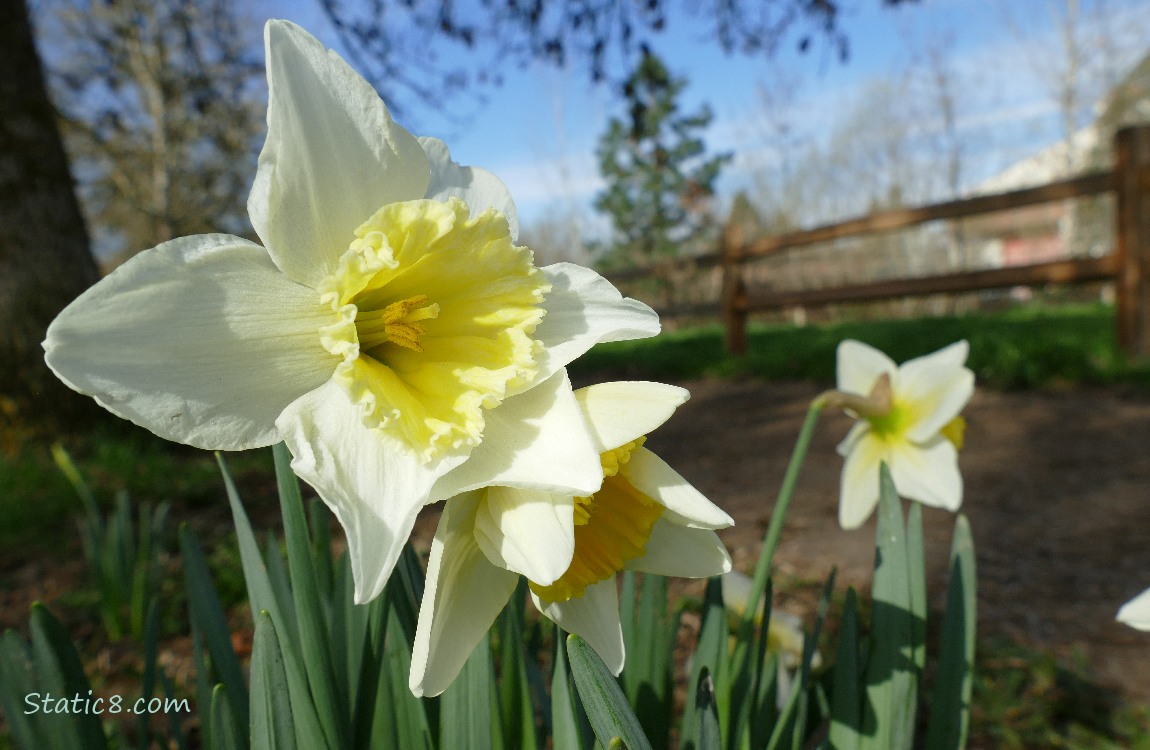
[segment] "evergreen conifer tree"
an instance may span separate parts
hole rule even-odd
[[[708,156],[701,134],[713,117],[708,106],[687,114],[680,110],[679,97],[686,86],[686,79],[673,77],[661,59],[645,48],[635,70],[622,87],[628,116],[612,118],[596,152],[607,187],[596,197],[595,208],[610,215],[615,235],[600,263],[607,269],[649,265],[664,259],[698,252],[714,232],[709,206],[721,167],[731,158],[729,154]]]

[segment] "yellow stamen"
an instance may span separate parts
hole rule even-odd
[[[426,333],[426,328],[419,321],[434,319],[438,317],[440,309],[438,304],[428,304],[428,295],[419,295],[391,303],[381,310],[358,310],[355,320],[356,329],[361,347],[366,351],[390,342],[417,352],[424,351],[418,339]]]

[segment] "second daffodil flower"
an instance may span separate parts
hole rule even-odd
[[[961,506],[963,489],[957,454],[962,442],[964,423],[959,415],[973,394],[974,373],[965,366],[969,345],[962,340],[937,352],[896,365],[886,354],[861,342],[846,339],[837,349],[837,391],[829,393],[831,399],[859,419],[837,449],[845,459],[841,482],[839,516],[841,526],[850,530],[863,524],[877,505],[879,494],[879,466],[886,462],[899,495],[928,505],[955,511]]]
[[[436,696],[448,687],[512,594],[521,575],[527,578],[534,606],[564,629],[585,638],[616,675],[623,668],[624,652],[615,575],[623,569],[680,577],[708,577],[730,571],[730,558],[714,530],[731,525],[733,520],[642,444],[647,433],[662,424],[689,395],[684,389],[656,383],[616,381],[580,389],[575,395],[601,455],[602,487],[587,496],[555,494],[521,482],[517,487],[495,486],[467,492],[448,500],[434,538],[413,651],[410,686],[415,695]]]
[[[590,491],[602,480],[594,449],[581,420],[563,366],[598,342],[655,335],[659,322],[649,307],[623,297],[595,272],[567,263],[536,269],[529,249],[518,246],[515,207],[502,182],[484,170],[455,165],[441,140],[416,138],[395,123],[373,88],[336,55],[294,24],[272,20],[264,30],[269,88],[268,131],[247,209],[262,246],[228,234],[199,235],[172,240],[134,257],[77,299],[51,324],[45,344],[47,362],[62,380],[115,413],[171,440],[207,449],[242,450],[286,441],[295,471],[315,488],[346,529],[358,602],[369,600],[382,590],[421,505],[433,499],[435,482],[461,465],[470,467],[439,495],[470,482],[497,481],[505,475]],[[563,473],[528,459],[536,454],[568,456]],[[474,466],[467,458],[487,437],[497,442]]]

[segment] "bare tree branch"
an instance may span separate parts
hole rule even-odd
[[[424,105],[438,106],[449,92],[464,90],[472,83],[499,82],[499,66],[508,63],[523,65],[534,59],[561,66],[571,64],[585,68],[592,80],[618,84],[635,65],[637,51],[666,29],[672,10],[697,19],[726,53],[771,56],[791,34],[797,47],[804,51],[821,39],[843,60],[849,55],[849,41],[839,24],[841,9],[852,0],[615,0],[484,0],[465,9],[450,0],[370,0],[354,4],[339,0],[318,0],[340,36],[346,54],[388,100],[400,108],[411,96]],[[469,69],[447,66],[437,57],[434,40],[443,40],[470,49],[493,52],[490,65]],[[891,7],[918,0],[872,0]]]

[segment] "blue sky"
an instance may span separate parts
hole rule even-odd
[[[667,32],[655,38],[654,46],[675,73],[689,79],[683,102],[688,110],[707,102],[716,115],[706,138],[711,149],[736,151],[737,158],[720,184],[725,195],[752,183],[755,171],[772,169],[772,144],[762,123],[770,118],[757,89],[788,80],[790,125],[812,144],[826,139],[871,80],[897,78],[932,45],[949,38],[948,62],[965,83],[959,106],[959,123],[985,152],[969,171],[968,180],[977,181],[1059,138],[1060,122],[1047,70],[1057,65],[1056,9],[1065,7],[1065,0],[931,0],[892,9],[880,7],[878,0],[849,0],[840,25],[850,39],[851,57],[845,65],[819,44],[801,56],[790,39],[772,60],[726,55],[700,31],[699,21],[672,14]],[[599,185],[594,158],[595,143],[618,105],[607,90],[591,85],[583,69],[559,70],[541,63],[520,70],[511,65],[502,66],[503,86],[483,88],[487,105],[477,110],[469,99],[447,108],[454,116],[470,115],[462,126],[412,102],[408,127],[420,135],[436,135],[448,141],[457,162],[485,166],[508,183],[526,225],[562,208],[586,212]],[[1150,0],[1080,0],[1084,23],[1093,22],[1096,7],[1105,11],[1120,50],[1109,55],[1121,65],[1131,64],[1150,43]],[[329,45],[338,48],[336,36],[313,2],[261,1],[258,11],[296,21]],[[477,66],[491,52],[470,59],[463,50],[444,46],[447,61]],[[1092,46],[1083,50],[1091,66],[1101,53]]]

